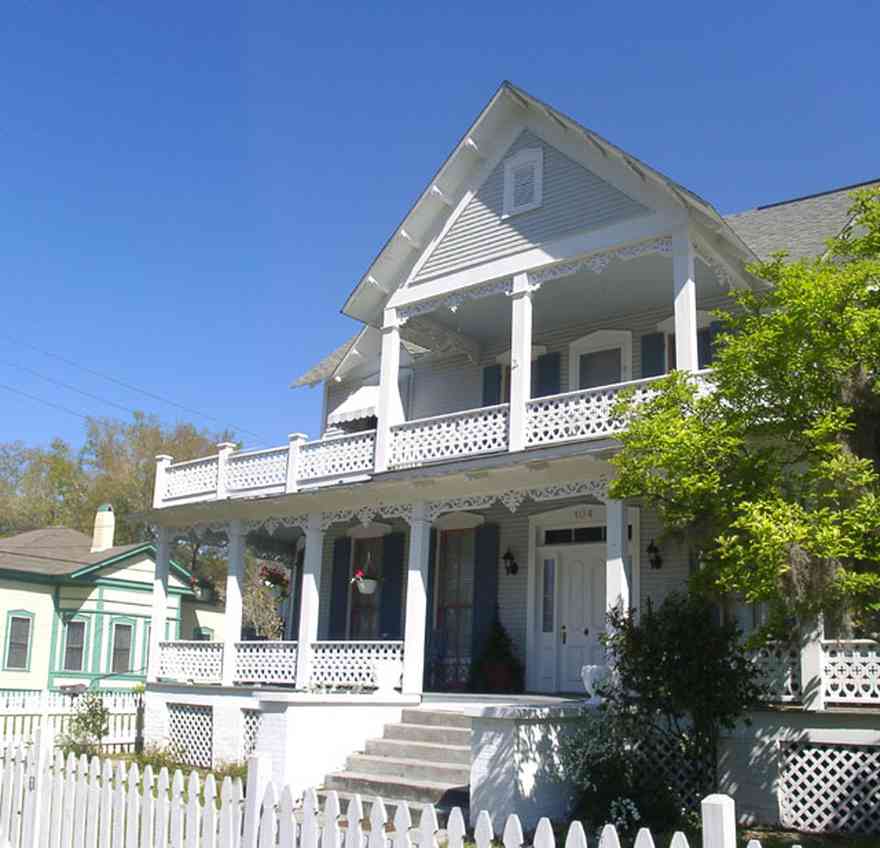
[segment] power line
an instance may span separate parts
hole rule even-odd
[[[108,374],[92,369],[62,355],[41,348],[33,344],[3,333],[4,337],[15,344],[27,347],[49,357],[57,359],[71,366],[118,385],[130,391],[142,394],[160,402],[170,405],[197,416],[229,427],[234,430],[254,436],[266,442],[264,437],[257,433],[248,429],[226,424],[220,419],[179,403],[170,399],[121,380]]]
[[[47,406],[67,413],[78,417],[88,422],[89,416],[83,414],[70,409],[62,405],[51,402],[5,384],[0,384],[0,388],[24,397]]]

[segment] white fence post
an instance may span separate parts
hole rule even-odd
[[[257,844],[262,801],[265,795],[267,786],[270,782],[271,764],[268,758],[264,757],[253,756],[248,758],[247,765],[247,787],[245,803],[243,836],[240,848],[257,848]]]
[[[702,827],[702,848],[736,848],[736,826],[735,805],[733,799],[729,796],[721,794],[712,794],[703,799],[701,803]]]
[[[306,442],[308,437],[302,433],[294,433],[288,435],[288,460],[285,491],[287,493],[293,493],[298,490],[298,486],[300,458],[300,452],[302,445]]]

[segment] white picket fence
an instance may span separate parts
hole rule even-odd
[[[212,774],[202,782],[195,771],[185,780],[180,770],[171,775],[163,768],[157,778],[149,766],[141,774],[136,765],[113,764],[109,759],[64,758],[59,751],[51,761],[38,735],[34,745],[0,750],[0,848],[319,848],[437,848],[442,841],[450,848],[464,848],[468,834],[461,809],[452,809],[444,832],[440,830],[436,809],[428,804],[421,809],[418,827],[413,829],[409,806],[401,803],[390,823],[382,798],[370,799],[370,816],[365,819],[362,798],[353,797],[343,817],[337,793],[329,792],[322,809],[314,789],[296,798],[287,787],[279,794],[267,779],[269,762],[254,757],[249,761],[248,792],[243,794],[241,781],[225,778],[219,790]],[[734,801],[725,795],[711,795],[702,801],[703,848],[734,848],[736,844]],[[494,848],[495,832],[491,814],[481,811],[472,838],[477,848]],[[504,848],[522,848],[526,845],[519,817],[508,816],[500,836]],[[534,848],[555,848],[555,838],[549,819],[539,821],[531,843]],[[575,821],[568,830],[564,848],[587,848],[588,841],[582,825]],[[608,825],[602,830],[598,848],[621,848],[615,827]],[[652,836],[645,828],[637,835],[634,848],[655,848]],[[669,848],[689,848],[684,834],[676,833]],[[761,848],[754,841],[747,848]]]
[[[76,714],[80,702],[77,696],[57,692],[43,691],[0,691],[0,746],[27,744],[33,740],[42,721],[45,729],[43,738],[55,739],[68,732],[72,717]],[[138,734],[138,715],[140,707],[140,697],[134,693],[102,693],[103,704],[109,711],[108,732],[102,742],[102,749],[107,753],[116,753],[133,750]]]

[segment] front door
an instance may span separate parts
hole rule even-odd
[[[581,672],[584,665],[604,663],[604,650],[598,640],[605,627],[605,562],[606,548],[604,544],[570,545],[539,552],[538,559],[541,594],[539,601],[540,653],[541,659],[539,686],[542,691],[583,693],[584,689]]]

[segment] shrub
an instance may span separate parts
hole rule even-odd
[[[110,711],[104,705],[102,695],[88,690],[76,700],[76,711],[70,721],[67,732],[58,737],[58,745],[66,756],[71,753],[78,757],[84,754],[91,757],[99,754],[102,742],[109,730],[109,721]]]

